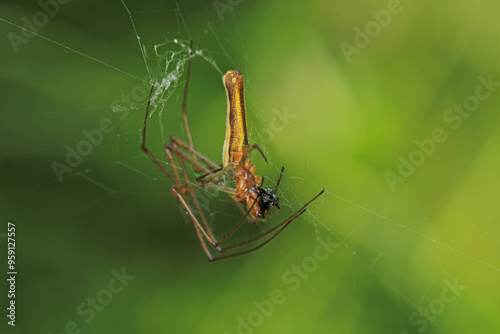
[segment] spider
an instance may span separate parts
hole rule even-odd
[[[149,157],[174,183],[171,187],[172,192],[182,204],[193,223],[202,247],[207,257],[210,262],[234,257],[252,252],[262,247],[276,237],[280,233],[294,220],[306,211],[306,207],[324,192],[323,190],[305,204],[292,215],[279,224],[255,237],[223,248],[222,243],[235,233],[246,220],[255,226],[260,221],[266,221],[271,214],[270,210],[274,207],[279,211],[279,201],[277,192],[284,170],[283,166],[274,189],[263,189],[263,183],[264,179],[255,173],[256,167],[252,164],[248,154],[256,149],[267,163],[267,159],[262,149],[256,144],[249,146],[244,99],[244,85],[242,73],[237,70],[227,71],[223,77],[223,82],[226,90],[228,107],[227,112],[226,132],[223,150],[223,161],[221,167],[195,149],[188,123],[186,108],[187,94],[193,54],[191,41],[189,58],[183,95],[182,114],[188,141],[187,143],[174,136],[170,137],[170,143],[165,144],[165,154],[173,167],[173,172],[168,171],[163,164],[159,162],[146,146],[146,130],[154,84],[151,89],[147,105],[142,134],[142,149]],[[217,240],[207,222],[195,193],[200,188],[213,190],[228,193],[244,216],[235,227],[221,238]],[[186,168],[186,162],[191,164],[196,172],[204,173],[193,181],[189,178]],[[229,175],[234,179],[235,187],[229,187],[219,182],[222,174]],[[173,156],[176,155],[185,181],[182,181]],[[218,252],[213,256],[207,243]],[[199,218],[194,215],[196,211]]]

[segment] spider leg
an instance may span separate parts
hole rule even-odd
[[[204,171],[209,175],[213,173],[221,171],[218,165],[212,162],[207,158],[197,151],[187,145],[186,143],[175,137],[173,137],[172,144],[166,144],[166,149],[167,149],[176,153],[178,157],[183,159],[189,162],[199,170]],[[212,184],[204,182],[201,182],[199,188],[211,189],[218,191],[222,191],[228,193],[239,210],[245,215],[246,211],[235,198],[235,189],[216,184]],[[194,159],[197,157],[199,158],[204,162],[211,167],[218,168],[212,172],[210,171],[209,167],[202,165],[199,160]],[[183,148],[187,150],[195,156],[194,158],[179,149]],[[247,219],[252,225],[256,223],[251,217],[247,215]],[[195,180],[200,183],[200,180],[203,176]],[[177,179],[180,180],[175,183],[181,183],[180,178]],[[174,162],[170,159],[172,164]]]
[[[233,200],[235,204],[241,212],[241,213],[246,214],[247,210],[245,210],[242,206],[241,202],[238,202],[234,197]],[[250,215],[247,215],[247,220],[253,225],[255,225],[256,224],[256,220],[252,219]]]
[[[266,236],[272,234],[269,238],[265,240],[261,243],[254,247],[240,252],[234,253],[224,256],[214,258],[214,261],[225,259],[242,255],[255,251],[262,247],[268,243],[284,230],[291,222],[297,218],[307,210],[307,206],[323,194],[324,190],[323,190],[306,203],[297,211],[288,218],[268,231],[261,235],[252,239],[243,242],[229,247],[223,248],[222,252],[234,249],[237,249],[245,245],[250,244],[261,239]],[[271,233],[277,230],[274,234]]]
[[[196,181],[199,182],[203,180],[204,179],[214,179],[217,175],[222,174],[234,167],[230,164],[224,167],[219,167],[218,169],[214,170],[196,178]]]
[[[154,85],[153,85],[150,92],[146,110],[146,113],[143,126],[142,137],[142,141],[141,148],[158,167],[168,176],[175,182],[176,182],[176,180],[172,174],[163,166],[149,150],[146,146],[146,131],[149,113],[151,101],[152,94],[154,89]]]
[[[195,207],[204,225],[205,229],[202,229],[202,233],[210,235],[210,239],[206,239],[212,244],[212,246],[220,251],[219,245],[235,232],[242,225],[245,220],[248,220],[251,224],[255,224],[255,221],[250,217],[250,213],[254,206],[258,202],[258,197],[247,211],[244,210],[235,199],[236,190],[228,187],[217,185],[202,183],[198,184],[196,183],[192,183],[188,185],[184,185],[180,184],[179,187],[183,189],[183,191],[188,191],[191,195]],[[211,189],[225,192],[231,195],[231,197],[237,206],[244,214],[244,216],[238,224],[228,233],[217,242],[210,228],[201,208],[194,192],[197,188]],[[185,166],[181,157],[178,157],[184,172],[185,172]],[[185,179],[189,182],[187,174],[185,173]],[[200,225],[197,220],[194,225]],[[170,155],[170,150],[168,150],[168,151]],[[192,219],[194,217],[190,215]],[[183,203],[185,207],[187,206]]]
[[[210,228],[194,191],[187,189],[187,187],[182,185],[180,177],[176,169],[174,167],[174,172],[178,180],[176,185],[172,186],[172,190],[179,199],[184,206],[188,209],[188,213],[193,217],[190,208],[186,207],[187,201],[182,198],[182,200],[176,188],[173,187],[181,188],[183,194],[189,193],[196,209],[202,222],[205,227],[202,231],[205,236],[207,236],[205,229],[208,231],[209,238],[207,239],[212,243],[215,238]],[[173,157],[172,152],[176,153],[180,165],[183,172],[184,179],[188,185],[190,181],[185,165],[184,160],[185,159],[190,162],[195,168],[206,169],[203,165],[180,150],[179,150],[177,146],[167,144],[165,147],[167,155],[173,166],[175,166],[175,162]],[[199,225],[198,221],[195,222]]]
[[[239,229],[243,222],[248,219],[251,211],[258,200],[258,197],[246,212],[244,216],[234,228],[218,241],[217,242],[204,216],[195,194],[194,190],[198,188],[214,189],[221,190],[218,185],[189,183],[185,184],[178,183],[172,186],[172,190],[174,194],[179,200],[187,211],[197,231],[198,236],[209,261],[214,261],[215,258],[212,256],[205,243],[203,237],[219,252],[224,251],[219,245]],[[189,192],[193,201],[196,210],[201,218],[203,225],[201,224],[194,214],[191,206],[187,200],[182,195]],[[179,155],[179,160],[182,168],[185,174],[186,181],[189,181],[185,170],[185,166],[181,155]],[[167,146],[167,154],[173,162],[173,157],[170,151],[176,148],[175,147],[169,148]],[[231,189],[230,188],[231,194],[235,195],[235,190]],[[182,151],[177,150],[177,153]],[[263,180],[261,184],[262,187]]]
[[[251,205],[246,212],[244,216],[238,224],[229,232],[217,242],[217,246],[218,246],[234,233],[238,230],[243,223],[249,216],[253,208],[258,201],[260,196],[261,195],[257,196]],[[264,179],[262,179],[260,186],[261,188],[263,185]]]
[[[215,163],[209,159],[209,158],[204,155],[200,153],[191,146],[186,143],[178,138],[174,136],[171,136],[170,139],[172,144],[174,144],[180,147],[181,147],[187,151],[192,154],[194,159],[198,159],[210,166],[210,170],[220,169],[220,166]]]
[[[278,179],[276,183],[276,188],[275,186],[274,194],[277,194],[277,191],[284,172],[284,166],[282,166],[282,167],[279,178]]]
[[[171,152],[171,150],[168,144],[166,145],[165,146],[165,154],[166,156],[169,160],[174,172],[175,178],[174,182],[178,184],[179,183],[181,183],[181,178],[179,174],[178,169],[173,156]],[[184,166],[183,165],[180,167],[184,169]]]
[[[193,54],[193,42],[191,39],[190,46],[190,52],[188,64],[185,84],[184,89],[182,107],[182,111],[183,119],[188,139],[189,145],[192,147],[194,147],[192,138],[189,126],[186,109],[187,97],[188,88],[189,84],[189,80],[191,71],[191,66]]]
[[[214,164],[213,165],[216,169],[210,172],[196,178],[196,182],[206,178],[213,178],[213,174],[223,173],[233,167],[230,164],[226,166],[220,167],[218,165]],[[268,162],[268,161],[263,151],[258,144],[253,144],[249,150],[248,152],[250,152],[255,149],[259,151],[263,158],[266,163]],[[202,156],[199,158],[208,163],[211,162],[208,158]],[[187,149],[191,149],[187,146],[183,146]]]
[[[215,184],[205,183],[191,183],[186,185],[182,184],[174,185],[175,189],[174,194],[181,202],[186,209],[195,226],[199,238],[203,248],[208,258],[211,262],[246,254],[254,251],[262,247],[273,239],[279,234],[294,220],[306,211],[307,206],[319,197],[324,191],[324,190],[319,193],[288,218],[268,231],[252,239],[227,247],[221,247],[220,245],[238,230],[245,220],[255,223],[250,217],[250,213],[258,198],[248,210],[244,210],[234,198],[235,190]],[[235,227],[223,237],[217,241],[208,225],[193,191],[198,188],[213,189],[229,193],[240,211],[246,214]],[[200,168],[209,169],[196,160],[181,150],[176,144],[172,145],[167,145],[167,150],[171,156],[170,150],[176,153],[182,168],[186,181],[189,182],[184,161],[185,160]],[[237,249],[246,245],[263,240],[263,241],[252,248],[239,252],[217,257],[212,256],[205,243],[204,239],[208,241],[219,253]],[[181,188],[183,192],[190,192],[195,206],[203,223],[203,227],[194,215],[191,207],[188,203],[176,189]],[[282,167],[280,175],[276,184],[275,193],[279,186],[284,170]],[[270,236],[266,239],[261,239],[267,236]],[[212,174],[218,170],[208,173]],[[185,148],[185,144],[181,147]],[[192,150],[196,153],[199,152]]]
[[[196,229],[198,237],[206,254],[209,261],[212,262],[219,259],[213,256],[212,256],[204,240],[206,240],[220,253],[224,251],[219,245],[235,232],[242,224],[246,220],[257,200],[252,205],[237,225],[228,233],[218,241],[216,241],[207,223],[197,202],[192,189],[188,189],[191,187],[195,188],[200,187],[196,184],[174,184],[171,188],[174,194],[179,200],[187,211]],[[204,227],[200,223],[194,214],[192,208],[182,194],[187,190],[192,196],[197,211],[202,219]],[[235,256],[234,255],[223,257],[223,258]],[[264,245],[262,245],[256,248],[257,249]]]
[[[185,185],[181,184],[174,184],[171,188],[173,193],[179,200],[187,211],[188,214],[193,222],[194,225],[197,232],[198,237],[207,257],[210,262],[214,261],[214,257],[211,254],[205,243],[204,238],[209,241],[209,242],[214,248],[217,247],[211,236],[208,235],[195,216],[188,202],[184,198],[181,193],[177,189],[179,188],[183,192]]]
[[[202,238],[202,233],[211,243],[212,245],[216,244],[210,238],[214,238],[199,205],[195,195],[192,191],[190,192],[196,207],[204,224],[210,232],[210,237],[203,229],[195,217],[189,205],[182,195],[178,192],[177,188],[183,189],[186,187],[180,183],[181,181],[180,176],[175,166],[176,166],[174,158],[171,152],[172,151],[178,154],[179,161],[182,162],[181,167],[184,172],[184,176],[187,177],[185,167],[183,160],[182,152],[172,145],[166,145],[166,155],[174,169],[174,175],[171,174],[156,158],[147,148],[145,144],[146,136],[147,118],[148,120],[151,98],[154,86],[151,89],[146,111],[142,136],[142,149],[162,171],[176,183],[171,188],[174,194],[184,206],[194,223],[196,230],[198,236],[209,261],[213,261],[213,258]],[[202,168],[203,166],[193,158],[186,156],[185,158],[195,166]]]
[[[196,178],[196,181],[199,181],[205,178],[213,178],[213,176],[212,175],[220,173],[223,173],[233,167],[230,164],[226,166],[221,167],[217,166],[219,165],[213,164],[217,168],[210,172]],[[263,151],[259,146],[258,144],[253,144],[249,151],[250,152],[255,149],[259,151],[266,163],[268,161]],[[200,157],[203,161],[209,162],[209,159],[204,157]],[[189,149],[189,146],[184,148]]]
[[[249,151],[250,152],[255,149],[257,149],[263,158],[266,164],[268,162],[267,157],[265,155],[263,151],[258,144],[257,145],[256,143],[252,145]]]
[[[208,167],[204,166],[201,162],[195,159],[196,157],[201,156],[194,148],[191,152],[195,154],[195,158],[194,158],[184,152],[175,144],[179,143],[184,144],[180,147],[186,148],[186,144],[178,139],[174,143],[165,145],[166,154],[169,159],[171,164],[175,167],[175,163],[172,152],[176,154],[181,168],[183,172],[184,180],[189,184],[182,187],[182,193],[190,193],[194,205],[205,228],[206,234],[210,235],[213,242],[215,238],[210,228],[194,191],[195,189],[199,188],[210,189],[225,192],[229,194],[239,209],[245,216],[235,229],[223,238],[223,240],[218,242],[214,247],[216,247],[236,230],[241,225],[244,220],[248,220],[251,224],[255,224],[255,222],[249,215],[249,211],[244,210],[235,199],[236,192],[235,189],[227,187],[222,185],[206,183],[191,183],[189,178],[184,160],[185,160],[192,164],[196,169],[209,171]],[[174,172],[177,179],[175,181],[177,185],[182,183],[180,176],[174,167]]]
[[[203,236],[217,251],[221,252],[222,250],[219,246],[220,243],[225,240],[236,231],[247,218],[253,206],[249,209],[238,225],[230,232],[219,241],[216,240],[204,216],[195,194],[194,190],[198,188],[214,189],[229,192],[235,194],[234,190],[229,188],[221,190],[220,186],[207,184],[184,184],[178,183],[171,186],[174,195],[176,196],[187,211],[196,229],[200,241],[209,261],[213,261],[214,257],[210,253],[204,241]],[[193,201],[195,208],[199,215],[204,226],[202,226],[194,214],[191,206],[187,200],[182,195],[189,192]],[[169,150],[167,150],[169,156],[173,158]],[[182,163],[183,170],[185,170],[184,164]]]

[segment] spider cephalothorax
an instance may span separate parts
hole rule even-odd
[[[279,200],[277,196],[273,191],[272,189],[264,189],[260,187],[258,187],[259,201],[259,205],[260,211],[259,213],[260,217],[265,218],[265,214],[271,207],[276,206],[279,210]]]

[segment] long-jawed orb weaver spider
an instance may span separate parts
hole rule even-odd
[[[162,171],[175,182],[171,187],[173,193],[184,206],[194,225],[199,239],[209,261],[211,262],[250,253],[260,248],[272,240],[294,220],[306,211],[306,207],[320,196],[324,190],[319,193],[288,218],[274,227],[254,238],[224,248],[220,245],[237,231],[246,219],[254,226],[259,221],[265,221],[269,215],[272,207],[279,209],[279,200],[277,196],[277,192],[284,170],[283,166],[274,189],[263,189],[263,178],[255,174],[256,167],[252,164],[248,155],[252,150],[257,149],[267,163],[267,159],[261,148],[256,144],[249,146],[245,109],[243,76],[238,70],[227,71],[223,78],[223,82],[226,89],[228,106],[227,113],[226,132],[223,150],[223,161],[222,166],[217,165],[208,158],[194,149],[186,112],[186,104],[192,57],[192,41],[191,52],[188,64],[182,104],[182,112],[184,124],[188,139],[187,143],[174,136],[170,137],[170,142],[165,145],[166,156],[173,167],[173,173],[168,171],[154,156],[146,146],[146,129],[154,84],[151,89],[147,106],[142,135],[142,149]],[[238,224],[224,236],[217,240],[208,224],[194,191],[201,188],[221,191],[229,194],[244,215]],[[219,178],[224,173],[229,173],[234,178],[235,189],[220,183]],[[191,163],[196,172],[205,173],[191,182],[186,169],[185,162]],[[184,183],[176,167],[174,156],[175,154],[183,173]],[[217,256],[212,255],[205,240],[218,252]],[[246,211],[240,204],[246,205]],[[196,211],[199,219],[195,215]]]

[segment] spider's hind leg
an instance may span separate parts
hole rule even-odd
[[[272,240],[286,228],[290,223],[301,215],[307,210],[307,206],[314,201],[321,195],[323,194],[324,190],[323,190],[306,203],[297,211],[288,218],[268,231],[254,238],[223,249],[222,248],[222,252],[233,250],[240,248],[246,245],[252,244],[255,242],[261,241],[262,242],[252,248],[248,249],[238,252],[215,258],[214,261],[225,259],[242,255],[255,251],[262,247],[268,243]],[[271,236],[263,241],[260,239],[264,238],[269,235]]]

